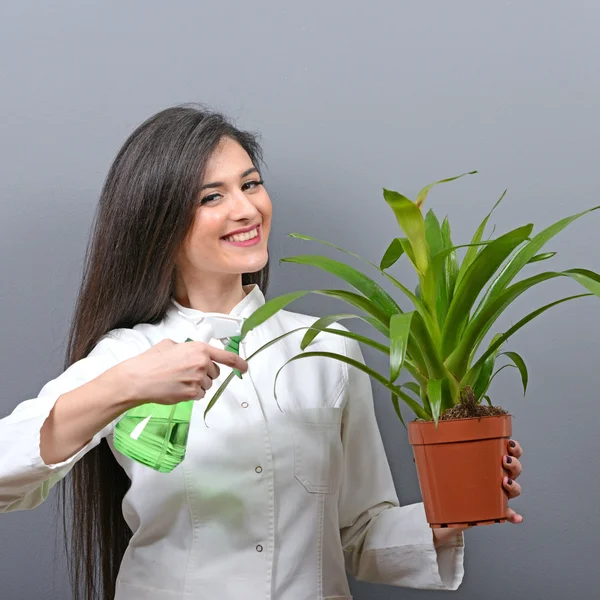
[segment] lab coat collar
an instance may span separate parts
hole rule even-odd
[[[252,314],[258,308],[265,303],[265,297],[257,284],[251,284],[243,287],[246,295],[232,310],[229,315],[246,318]],[[199,310],[183,306],[171,297],[172,307],[172,312],[177,312],[181,313],[188,319],[197,324],[201,322],[205,313]]]

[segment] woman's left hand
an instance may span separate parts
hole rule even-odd
[[[509,499],[517,497],[521,494],[521,486],[515,481],[522,472],[522,466],[519,460],[523,453],[522,449],[519,443],[513,440],[509,440],[507,447],[507,454],[503,459],[503,466],[507,473],[503,480],[503,486],[508,495]],[[517,524],[523,522],[523,517],[515,512],[513,509],[509,508],[508,513],[507,520],[513,524]]]

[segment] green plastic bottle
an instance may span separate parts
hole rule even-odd
[[[147,403],[131,409],[124,414],[115,425],[114,438],[114,446],[120,453],[142,464],[162,473],[168,473],[183,461],[185,455],[191,419],[195,400],[188,400],[172,405],[166,405],[154,403]],[[212,338],[221,339],[226,345],[226,350],[239,354],[240,333],[243,319],[217,313],[206,313],[201,323],[197,327],[198,334],[194,337],[195,341],[207,342]],[[235,370],[237,376],[241,378],[239,371]],[[185,341],[193,341],[191,337]]]

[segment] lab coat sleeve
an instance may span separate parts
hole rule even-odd
[[[40,430],[58,398],[63,394],[87,383],[118,363],[142,351],[140,334],[132,330],[115,330],[104,336],[87,356],[73,364],[58,377],[44,385],[37,397],[22,402],[7,416],[0,420],[0,512],[34,509],[46,499],[52,487],[67,474],[74,464],[113,430],[114,422],[102,429],[80,450],[66,460],[56,464],[46,464],[40,454]]]
[[[462,534],[456,541],[435,549],[432,531],[427,522],[422,503],[400,506],[375,416],[370,376],[348,364],[347,369],[346,399],[342,427],[342,439],[344,451],[343,475],[339,500],[340,529],[347,569],[356,579],[377,583],[423,589],[456,590],[462,582],[464,550]],[[349,339],[346,343],[347,356],[365,363],[358,343]]]

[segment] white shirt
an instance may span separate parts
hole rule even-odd
[[[185,460],[170,473],[159,473],[116,452],[112,442],[114,422],[98,433],[81,451],[60,464],[46,465],[39,455],[39,432],[58,396],[85,383],[120,362],[140,353],[167,337],[179,343],[194,337],[195,323],[203,313],[174,303],[162,322],[115,330],[103,337],[89,355],[44,386],[37,398],[20,403],[10,415],[0,421],[0,511],[33,509],[46,498],[51,487],[68,473],[73,464],[105,437],[118,461],[133,482],[123,502],[123,514],[133,534],[120,568],[115,600],[350,600],[346,569],[358,579],[399,586],[432,589],[457,589],[463,578],[463,539],[436,550],[421,504],[400,507],[375,417],[369,376],[337,360],[310,357],[292,362],[282,371],[277,384],[278,407],[273,394],[274,376],[281,365],[300,352],[299,342],[305,331],[288,336],[250,360],[248,373],[240,380],[235,376],[204,422],[203,415],[207,403],[231,369],[221,365],[221,374],[203,400],[195,403]],[[247,357],[265,343],[293,329],[314,324],[315,317],[282,311],[248,334],[240,346],[240,356]],[[308,349],[340,353],[364,361],[358,343],[334,334],[320,334]],[[247,317],[266,300],[256,285],[230,314]],[[223,348],[218,340],[210,343]]]

